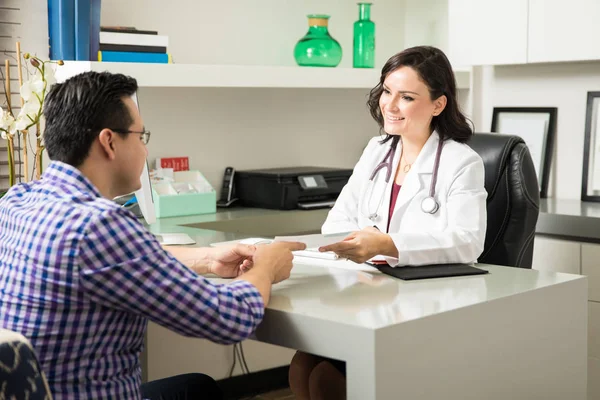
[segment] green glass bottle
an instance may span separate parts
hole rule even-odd
[[[310,14],[308,18],[309,29],[305,36],[298,41],[294,49],[294,56],[298,65],[302,66],[325,67],[336,67],[340,62],[342,58],[342,49],[340,45],[328,32],[328,25],[329,15],[322,15]]]
[[[375,60],[375,23],[370,20],[371,3],[358,3],[359,9],[359,18],[354,24],[353,55],[353,68],[374,68]]]

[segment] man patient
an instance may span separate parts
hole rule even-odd
[[[293,257],[291,251],[305,248],[301,243],[278,243],[260,246],[238,245],[215,248],[163,248],[132,213],[110,200],[141,188],[140,178],[147,155],[146,144],[150,138],[132,96],[137,92],[137,80],[119,74],[87,72],[53,86],[45,101],[44,114],[46,121],[44,143],[51,161],[41,180],[14,186],[0,201],[0,326],[21,333],[32,342],[55,399],[139,399],[222,399],[222,394],[213,379],[201,374],[187,374],[141,385],[140,354],[148,319],[183,335],[204,338],[223,345],[238,342],[249,337],[261,321],[273,284],[289,277]],[[216,285],[203,277],[204,272],[234,279],[230,284]]]

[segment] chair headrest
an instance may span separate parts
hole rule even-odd
[[[7,329],[1,328],[0,329],[0,343],[4,343],[19,342],[29,343],[29,341],[21,334]]]
[[[488,194],[488,198],[492,198],[499,184],[499,177],[505,168],[511,153],[515,146],[520,143],[524,143],[523,139],[518,136],[492,133],[475,133],[468,143],[470,147],[480,155],[483,160],[485,171],[485,187]]]

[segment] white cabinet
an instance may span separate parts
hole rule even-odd
[[[582,274],[588,276],[588,284],[589,300],[597,302],[600,302],[600,245],[592,244],[582,244]],[[598,355],[599,359],[600,355]]]
[[[588,277],[588,379],[588,400],[600,400],[600,260],[600,245],[570,241],[552,239],[537,235],[535,239],[533,265],[533,269],[561,272],[580,273]]]
[[[560,0],[529,0],[528,62],[545,62],[591,60],[600,59],[600,48],[597,44],[597,38],[600,33],[600,28],[598,22],[600,18],[600,0],[571,0],[567,2]]]
[[[575,274],[580,274],[581,258],[581,244],[577,242],[547,238],[540,236],[536,236],[534,246],[533,261],[532,268],[538,270],[554,272],[561,272]]]
[[[518,64],[527,62],[527,35],[528,13],[528,0],[506,0],[502,1],[486,0],[448,0],[449,47],[449,58],[453,65],[481,65]]]
[[[596,400],[600,399],[600,359],[591,357],[588,360],[588,400]]]
[[[600,303],[592,301],[588,301],[588,356],[600,359]]]
[[[592,60],[600,60],[600,46],[595,45],[595,39],[600,33],[598,21],[600,20],[600,0],[572,0],[568,2],[561,0],[508,0],[500,2],[491,0],[448,0],[449,50],[451,61],[456,65],[490,65]]]

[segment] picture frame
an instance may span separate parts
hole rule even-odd
[[[537,176],[540,190],[540,198],[547,198],[548,192],[548,186],[554,150],[556,131],[557,107],[493,107],[493,113],[491,131],[495,133],[516,135],[522,138],[525,142],[528,148],[532,158]]]
[[[600,202],[600,119],[600,92],[596,91],[587,92],[586,115],[583,160],[581,201]]]

